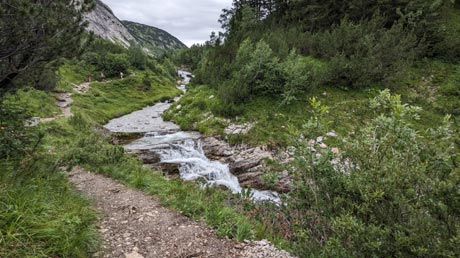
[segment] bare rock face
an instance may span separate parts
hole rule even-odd
[[[125,47],[130,47],[130,41],[135,41],[135,38],[131,35],[126,27],[122,23],[114,14],[112,10],[105,4],[100,1],[96,1],[96,7],[89,13],[85,15],[85,18],[89,23],[87,30],[94,32],[94,34],[102,37],[103,38],[122,45]]]
[[[261,178],[263,174],[262,172],[248,172],[250,173],[246,173],[238,175],[237,177],[242,187],[249,187],[254,189],[265,190],[269,190],[270,186],[269,188],[266,184],[264,184]]]

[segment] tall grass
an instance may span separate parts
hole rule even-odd
[[[99,241],[95,226],[96,212],[90,208],[90,204],[81,196],[74,191],[69,184],[64,174],[53,169],[53,159],[41,156],[33,161],[32,171],[20,171],[26,175],[13,178],[13,171],[19,168],[4,161],[0,162],[1,171],[0,178],[0,257],[87,257],[97,249]]]

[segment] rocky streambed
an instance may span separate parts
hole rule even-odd
[[[267,150],[262,147],[252,148],[241,146],[231,146],[218,137],[210,136],[203,136],[197,132],[181,131],[178,125],[163,120],[161,116],[171,105],[170,101],[154,105],[110,121],[105,128],[114,133],[133,134],[141,135],[142,137],[124,145],[125,149],[135,154],[143,161],[145,165],[157,170],[161,170],[170,175],[177,175],[184,180],[195,180],[205,185],[215,185],[223,187],[235,193],[241,193],[246,188],[251,188],[251,198],[257,201],[267,201],[280,202],[278,192],[285,192],[289,191],[290,182],[287,173],[274,185],[266,185],[262,179],[265,167],[264,160],[273,158],[273,152]],[[185,87],[189,82],[192,75],[180,69],[179,74],[182,79],[179,89],[185,92]],[[180,100],[178,96],[174,101]]]

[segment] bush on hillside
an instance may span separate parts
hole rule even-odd
[[[460,251],[460,181],[458,163],[459,157],[453,145],[453,132],[450,128],[448,118],[437,128],[432,129],[423,134],[414,129],[410,121],[418,118],[419,108],[406,105],[401,103],[399,96],[391,96],[389,91],[384,91],[371,102],[371,107],[375,112],[375,117],[370,124],[345,140],[339,155],[335,154],[329,149],[316,148],[316,153],[307,146],[299,146],[294,176],[295,188],[287,205],[286,215],[290,220],[291,230],[295,231],[295,244],[302,255],[313,257],[460,257]]]
[[[357,88],[369,86],[375,83],[383,82],[389,86],[403,74],[412,61],[418,54],[417,50],[418,44],[416,36],[406,30],[400,25],[395,25],[389,29],[386,29],[381,18],[376,17],[369,21],[363,21],[359,23],[355,23],[345,20],[338,26],[328,31],[310,35],[309,51],[313,56],[329,60],[328,82],[332,85],[338,85]]]
[[[147,55],[143,51],[141,47],[136,45],[133,43],[129,49],[128,51],[128,55],[129,61],[131,65],[132,66],[138,69],[143,70],[147,67],[147,63],[148,59]]]
[[[41,74],[37,77],[38,79],[34,85],[34,88],[41,90],[47,91],[49,92],[56,88],[60,79],[59,75],[52,69],[44,69]]]
[[[100,68],[105,74],[106,76],[111,77],[115,77],[120,75],[120,71],[126,75],[128,70],[130,66],[130,64],[128,60],[128,56],[125,54],[108,54],[108,55],[104,57]]]
[[[7,160],[21,160],[28,152],[33,147],[33,143],[38,142],[38,135],[34,132],[28,129],[25,125],[25,121],[30,118],[30,115],[26,114],[23,108],[10,104],[5,101],[0,101],[0,160],[6,159]]]

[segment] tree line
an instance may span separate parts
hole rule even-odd
[[[234,0],[231,8],[223,10],[220,20],[224,31],[218,34],[213,33],[209,41],[202,46],[195,46],[179,54],[177,59],[192,66],[197,76],[196,81],[219,89],[223,99],[230,107],[260,95],[286,96],[286,101],[302,92],[307,92],[320,85],[326,85],[353,88],[361,88],[379,84],[388,87],[398,87],[398,82],[406,75],[407,69],[415,62],[423,58],[441,58],[451,62],[458,62],[460,55],[460,40],[457,36],[460,30],[455,24],[455,19],[459,14],[459,2],[449,0],[407,0],[399,1],[385,0],[381,1],[373,0],[369,1],[357,0],[340,1],[332,0],[327,1],[311,0],[294,1],[284,0]],[[309,77],[306,81],[293,83],[285,72],[294,60],[300,70]],[[251,43],[254,50],[259,47],[261,51],[245,51]],[[264,58],[272,61],[261,65],[256,65]],[[315,58],[306,62],[305,56]],[[257,56],[256,53],[262,54],[265,50],[264,56]],[[261,88],[255,91],[249,87]]]

